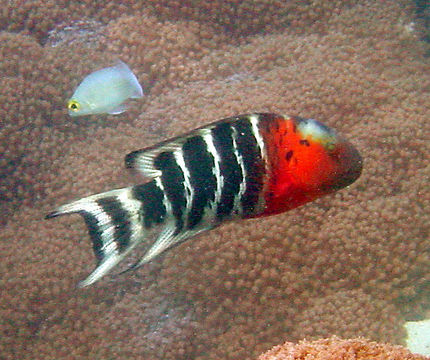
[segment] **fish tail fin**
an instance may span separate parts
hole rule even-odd
[[[128,65],[123,62],[120,59],[117,65],[116,64],[116,69],[121,72],[124,79],[127,79],[127,87],[131,92],[130,98],[139,98],[143,97],[143,90],[136,76],[135,75],[128,66]]]
[[[78,283],[78,287],[85,287],[95,282],[105,275],[116,265],[127,256],[130,252],[145,236],[144,224],[140,220],[141,215],[142,201],[135,198],[133,194],[133,187],[127,187],[106,192],[86,197],[71,203],[61,206],[46,216],[47,219],[67,214],[78,213],[83,217],[86,223],[93,246],[94,253],[97,259],[97,265],[93,272],[84,280]]]

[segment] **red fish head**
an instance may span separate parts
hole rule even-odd
[[[362,159],[358,151],[350,142],[330,128],[316,120],[312,119],[296,119],[300,145],[296,147],[297,154],[296,155],[297,160],[296,169],[297,177],[304,188],[322,195],[336,191],[353,183],[361,175],[362,169]]]
[[[284,120],[277,129],[276,133],[272,133],[275,145],[271,147],[270,152],[277,155],[272,157],[273,161],[271,167],[272,171],[266,199],[266,210],[264,214],[277,213],[291,209],[322,196],[334,192],[351,184],[360,176],[362,169],[362,159],[359,153],[352,144],[333,130],[321,123],[313,119],[305,119],[294,117]]]

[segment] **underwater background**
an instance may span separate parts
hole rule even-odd
[[[404,344],[404,322],[430,318],[430,160],[430,105],[429,8],[424,1],[261,1],[78,1],[0,1],[0,359],[126,359],[253,359],[273,346],[288,341],[320,339],[334,334],[346,338],[364,336],[374,341]],[[313,117],[340,131],[359,149],[365,161],[362,177],[351,187],[290,212],[262,220],[231,223],[185,243],[138,270],[119,277],[107,277],[89,288],[77,289],[75,284],[93,270],[94,260],[86,228],[78,216],[45,222],[44,216],[59,205],[81,197],[143,181],[123,168],[125,154],[224,117],[257,111]],[[145,98],[131,102],[129,111],[117,116],[100,115],[74,118],[67,115],[66,102],[82,79],[92,71],[113,65],[120,59],[129,65],[144,88]]]

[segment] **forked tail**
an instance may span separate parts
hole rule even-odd
[[[78,287],[84,287],[90,285],[106,274],[116,265],[129,254],[136,245],[143,239],[145,230],[143,222],[139,220],[142,205],[142,201],[136,198],[134,191],[135,187],[130,187],[114,190],[90,196],[62,206],[45,217],[50,218],[66,214],[78,213],[84,217],[93,244],[93,248],[97,261],[97,266],[91,274],[84,280],[78,283]]]

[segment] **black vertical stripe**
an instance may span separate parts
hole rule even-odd
[[[260,113],[258,114],[254,114],[257,115],[259,120],[259,124],[258,127],[263,131],[261,132],[266,132],[270,130],[279,132],[280,128],[279,127],[279,121],[273,121],[282,117],[272,113]]]
[[[104,255],[101,249],[103,245],[102,232],[98,224],[96,217],[89,212],[85,211],[80,211],[80,213],[83,217],[87,226],[88,230],[93,246],[93,250],[96,257],[99,262],[103,259]]]
[[[216,215],[219,222],[230,215],[233,209],[235,198],[239,192],[241,181],[242,183],[243,177],[242,170],[237,160],[237,158],[234,152],[235,150],[233,140],[233,131],[230,123],[224,122],[219,124],[212,129],[212,133],[214,145],[218,152],[220,159],[220,172],[224,180],[222,191],[219,202],[217,205],[217,211]]]
[[[175,158],[172,152],[161,152],[154,160],[154,167],[162,171],[161,180],[169,201],[172,206],[172,211],[176,221],[176,227],[175,234],[179,233],[182,229],[184,223],[183,214],[186,207],[185,182],[183,171],[177,163]]]
[[[141,201],[142,205],[143,216],[143,220],[145,228],[150,228],[153,224],[157,224],[161,223],[164,219],[166,215],[166,208],[163,201],[164,199],[164,193],[157,184],[155,180],[151,181],[151,182],[139,185],[133,187],[133,197],[137,200]]]
[[[202,219],[205,208],[207,207],[210,201],[214,201],[216,189],[217,188],[216,177],[213,173],[214,165],[214,158],[207,148],[207,144],[201,136],[193,136],[186,140],[182,147],[185,163],[190,174],[190,182],[194,192],[191,209],[188,215],[188,228],[193,229]]]
[[[237,131],[236,140],[238,151],[242,155],[246,176],[246,189],[241,198],[241,203],[244,216],[252,215],[258,202],[259,196],[263,188],[263,177],[265,173],[265,167],[257,141],[253,133],[251,121],[247,118],[242,118],[232,124]]]
[[[126,168],[135,168],[136,166],[136,162],[140,155],[146,151],[147,150],[141,151],[143,150],[135,150],[137,151],[130,152],[130,153],[126,155],[125,160],[124,158]]]
[[[131,234],[130,216],[127,210],[124,209],[121,202],[117,198],[112,196],[113,197],[102,198],[96,201],[96,202],[110,218],[112,223],[111,225],[114,227],[114,232],[113,239],[117,245],[119,252],[122,252],[128,245],[130,240]]]

